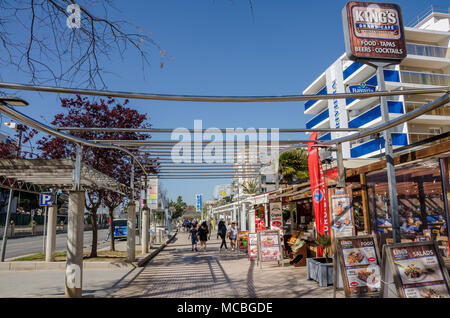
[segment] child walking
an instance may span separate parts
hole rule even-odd
[[[198,251],[197,246],[197,238],[198,232],[196,224],[194,224],[193,223],[192,228],[189,233],[188,239],[191,238],[192,248],[192,250],[193,252],[195,247],[195,251]]]

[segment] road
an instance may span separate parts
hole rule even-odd
[[[35,253],[43,253],[43,235],[38,236],[31,236],[20,238],[8,239],[5,257],[6,260],[12,258]],[[66,251],[67,233],[61,233],[56,235],[56,244],[55,251],[58,252],[62,251]],[[98,249],[109,246],[109,241],[105,242],[106,237],[108,230],[106,229],[99,229],[98,232]],[[92,238],[92,231],[90,230],[84,232],[84,249],[89,251],[91,246]],[[0,245],[2,241],[0,238]]]

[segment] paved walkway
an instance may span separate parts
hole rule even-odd
[[[281,267],[275,262],[264,262],[261,270],[255,263],[249,261],[246,254],[233,252],[219,252],[220,241],[213,234],[208,242],[207,251],[192,252],[187,233],[180,232],[172,242],[150,262],[126,285],[110,297],[132,297],[187,298],[191,297],[202,298],[232,298],[236,297],[251,298],[272,298],[279,297],[298,298],[302,297],[315,298],[324,298],[333,297],[333,287],[319,287],[318,282],[306,280],[306,267],[294,267],[289,264],[289,260],[285,259],[285,266]],[[338,292],[337,297],[342,298],[344,293]]]

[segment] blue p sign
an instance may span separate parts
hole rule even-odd
[[[40,206],[49,206],[51,205],[53,201],[53,197],[52,193],[44,193],[40,194]]]

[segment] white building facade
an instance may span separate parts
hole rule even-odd
[[[404,27],[407,46],[407,57],[398,65],[389,66],[383,71],[387,90],[434,88],[442,86],[450,86],[450,8],[440,9],[432,7],[425,16],[415,23]],[[382,120],[379,97],[359,100],[352,98],[346,99],[309,101],[304,104],[304,113],[313,116],[306,124],[306,128],[366,128],[379,125]],[[350,92],[356,89],[364,90],[377,88],[377,80],[375,68],[348,59],[344,53],[303,91],[303,94],[314,94],[318,95]],[[450,108],[448,104],[408,122],[393,128],[392,141],[394,149],[400,147],[450,131]],[[384,140],[382,136],[371,136],[343,144],[343,152],[344,158],[369,158],[384,152]],[[411,111],[437,98],[439,94],[416,95],[388,97],[389,118],[392,119]],[[323,133],[318,135],[320,140],[333,139],[348,133]]]

